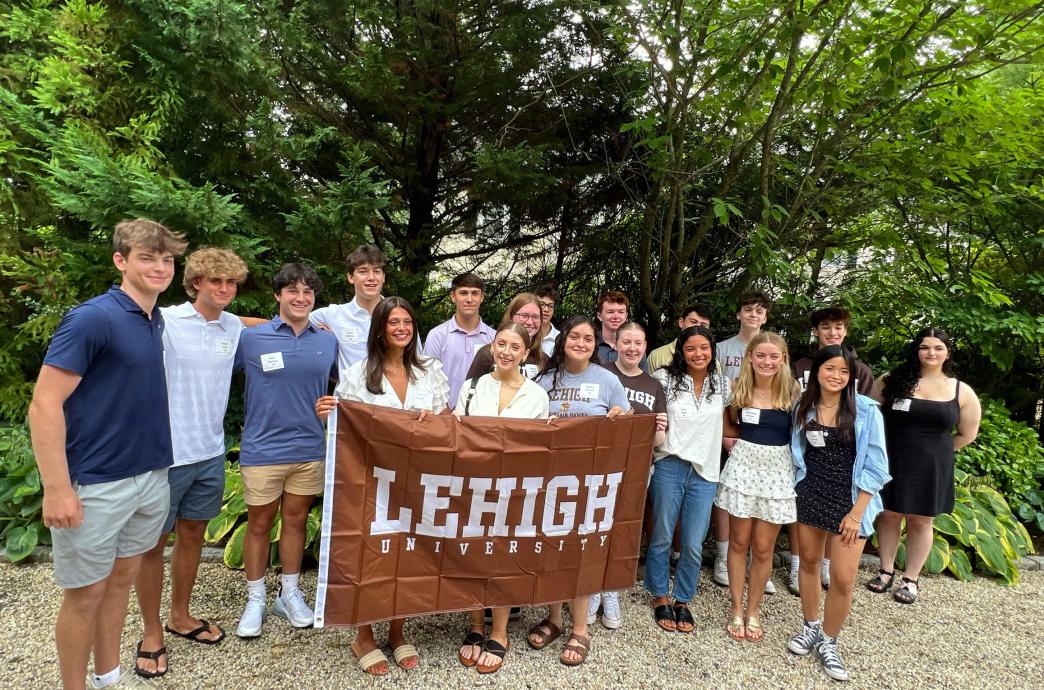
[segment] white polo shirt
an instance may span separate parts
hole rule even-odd
[[[350,366],[346,375],[342,377],[335,391],[336,396],[343,399],[403,410],[421,411],[427,409],[437,414],[442,413],[448,405],[449,395],[449,384],[440,362],[434,358],[421,356],[421,360],[425,365],[425,369],[416,368],[412,369],[417,382],[408,382],[406,398],[405,402],[400,401],[387,377],[382,375],[382,393],[374,394],[367,389],[365,379],[366,359],[356,362]]]
[[[338,339],[338,363],[339,377],[343,380],[352,365],[366,358],[367,354],[367,343],[371,320],[371,314],[358,304],[357,299],[353,298],[351,302],[344,304],[334,304],[314,310],[309,317],[311,322],[328,326]]]
[[[468,416],[487,416],[523,419],[546,419],[549,414],[549,401],[548,394],[540,385],[529,379],[523,379],[523,383],[505,408],[498,412],[500,397],[501,383],[493,378],[492,374],[486,374],[479,378],[468,408]],[[454,414],[461,416],[465,415],[465,410],[469,389],[465,380],[459,393]]]
[[[717,482],[719,477],[725,401],[729,399],[731,392],[730,380],[719,374],[712,374],[705,380],[701,397],[697,399],[693,393],[693,379],[686,373],[684,390],[675,390],[666,369],[659,369],[651,374],[663,386],[667,399],[668,427],[664,443],[654,449],[654,459],[659,460],[667,456],[675,456],[692,464],[699,475],[706,481]],[[711,376],[715,377],[715,391],[712,397],[707,397]]]
[[[165,323],[163,341],[174,465],[186,465],[223,455],[225,451],[224,418],[227,406],[235,355],[243,328],[240,318],[223,311],[217,321],[207,321],[190,302],[160,309]]]
[[[542,338],[541,345],[542,351],[549,357],[552,355],[556,339],[559,333],[559,330],[555,328],[552,323],[547,334]]]

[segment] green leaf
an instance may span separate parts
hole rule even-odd
[[[37,527],[34,523],[29,525],[16,527],[8,531],[5,546],[8,557],[13,563],[22,560],[31,554],[32,550],[38,544]]]
[[[970,561],[966,552],[960,549],[951,549],[950,558],[947,568],[956,578],[962,581],[971,581],[974,577]]]
[[[206,541],[213,543],[217,543],[229,533],[236,525],[239,519],[240,515],[227,512],[225,509],[219,515],[209,521],[206,529],[205,536]]]
[[[905,541],[904,539],[898,546],[895,561],[895,565],[900,569],[904,569],[906,565],[906,555],[907,551]]]
[[[275,518],[272,526],[270,530],[270,543],[274,544],[278,542],[281,536],[281,528],[282,524],[281,517],[281,513],[278,513]]]
[[[935,574],[941,573],[949,565],[950,557],[950,544],[941,536],[936,533],[933,537],[933,543],[924,566],[927,572]]]
[[[245,522],[238,526],[225,546],[223,557],[224,562],[226,566],[232,569],[242,569],[244,564],[243,547],[247,526]]]

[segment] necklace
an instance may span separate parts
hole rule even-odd
[[[839,403],[839,401],[829,405],[821,402],[816,406],[818,407],[826,409],[832,409],[838,407]]]

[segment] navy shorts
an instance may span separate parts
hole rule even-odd
[[[177,519],[200,520],[209,520],[217,516],[221,510],[225,481],[225,455],[185,465],[170,466],[168,473],[168,481],[170,489],[170,505],[163,528],[164,533],[173,531]]]

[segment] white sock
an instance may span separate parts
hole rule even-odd
[[[93,679],[95,688],[101,688],[106,687],[115,683],[120,679],[120,668],[118,665],[116,668],[104,674],[99,675],[96,672]]]
[[[266,597],[265,581],[263,577],[254,581],[247,580],[248,597],[254,599],[259,599],[264,600]]]
[[[830,559],[824,558],[821,563],[821,574],[829,574],[830,563]]]
[[[723,559],[727,558],[728,550],[728,546],[729,542],[727,541],[716,541],[717,553],[717,557]]]
[[[299,589],[299,573],[292,574],[281,574],[281,593],[288,593],[293,591]]]
[[[800,559],[798,555],[791,555],[790,560],[791,561],[790,568],[790,576],[792,580],[796,580],[798,578],[798,574],[800,566]]]

